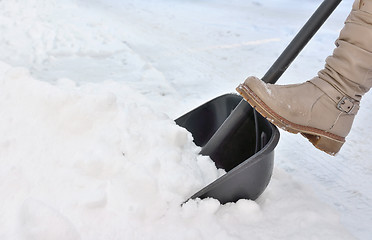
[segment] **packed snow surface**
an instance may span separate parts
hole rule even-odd
[[[298,136],[283,132],[276,151],[274,172],[270,185],[257,201],[245,200],[222,205],[215,199],[191,200],[182,205],[190,196],[225,173],[222,169],[217,169],[209,157],[199,155],[200,148],[194,144],[191,134],[174,123],[173,119],[218,95],[231,91],[249,75],[262,76],[298,30],[320,3],[316,0],[255,1],[135,0],[70,0],[60,1],[32,0],[26,1],[2,0],[0,6],[0,239],[50,240],[147,239],[346,239],[370,239],[372,219],[372,163],[369,159],[372,153],[368,138],[372,128],[369,118],[372,112],[372,98],[366,94],[352,131],[344,147],[336,157],[329,156],[312,148],[310,143]],[[332,52],[334,42],[353,1],[344,1],[313,40],[283,76],[279,83],[293,83],[309,79],[323,66],[325,57]]]

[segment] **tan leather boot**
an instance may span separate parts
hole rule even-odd
[[[337,41],[333,55],[327,58],[325,68],[319,72],[317,77],[302,84],[282,85],[267,84],[255,77],[250,77],[242,84],[238,86],[237,91],[259,112],[265,117],[279,127],[293,133],[300,133],[311,141],[314,146],[334,156],[340,150],[351,128],[354,118],[358,111],[361,98],[372,87],[372,0],[356,0],[353,5],[352,11],[348,17]]]

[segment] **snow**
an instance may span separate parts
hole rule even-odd
[[[4,0],[0,3],[0,197],[0,239],[90,239],[367,239],[371,239],[372,209],[372,166],[368,135],[372,130],[369,119],[372,109],[371,95],[367,94],[364,98],[353,128],[344,147],[335,158],[314,149],[304,138],[281,131],[281,139],[276,150],[274,173],[270,185],[257,201],[245,200],[222,205],[215,199],[193,200],[181,205],[190,196],[223,174],[208,157],[198,155],[200,148],[193,144],[191,134],[176,125],[172,120],[214,97],[234,90],[249,75],[262,76],[298,30],[319,4],[319,0],[307,0],[300,3],[294,0],[270,1],[217,0],[207,1],[183,0],[174,1],[166,0],[70,0],[60,1],[32,0],[26,1]],[[325,57],[332,52],[333,44],[352,5],[351,0],[343,2],[321,30],[282,77],[280,83],[296,83],[312,78],[323,65]]]

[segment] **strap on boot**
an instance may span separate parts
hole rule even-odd
[[[359,109],[359,101],[356,100],[346,95],[337,89],[329,83],[317,77],[309,81],[311,83],[318,87],[321,90],[329,97],[335,102],[335,107],[346,114],[352,115],[356,115]]]

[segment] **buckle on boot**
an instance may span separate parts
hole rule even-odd
[[[356,104],[355,103],[354,99],[350,98],[346,96],[343,96],[340,101],[339,101],[336,108],[345,113],[350,114],[352,113],[354,109]]]

